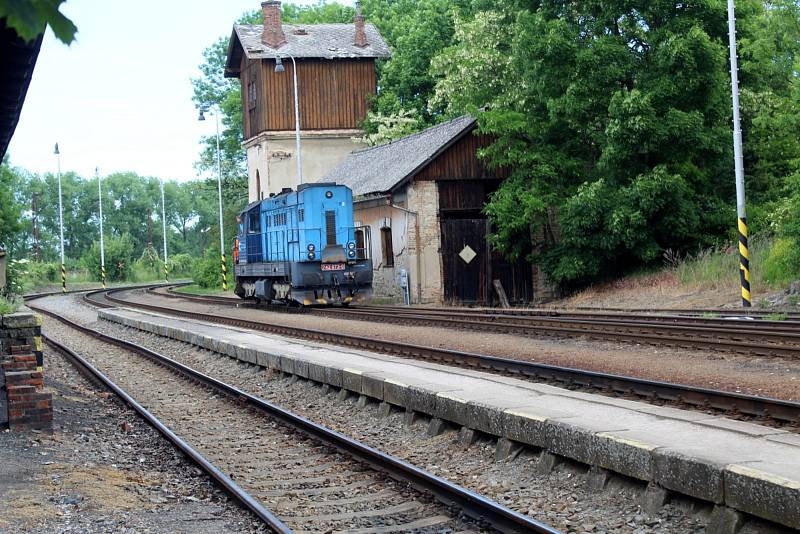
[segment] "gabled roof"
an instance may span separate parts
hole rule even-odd
[[[225,77],[238,77],[242,53],[249,59],[269,59],[281,57],[337,59],[360,58],[391,58],[391,50],[373,24],[365,24],[365,30],[368,46],[362,48],[355,45],[355,25],[349,24],[281,25],[287,42],[279,48],[272,48],[261,42],[263,25],[234,25],[233,31],[229,45],[225,71]]]
[[[321,181],[329,181],[350,187],[355,195],[359,196],[389,192],[408,180],[449,147],[474,129],[476,125],[475,119],[468,114],[386,144],[354,151],[341,163],[327,174]]]
[[[7,27],[5,19],[0,19],[0,78],[0,161],[4,156],[17,125],[40,49],[43,37],[43,33],[31,42],[27,43],[19,37],[13,29]]]

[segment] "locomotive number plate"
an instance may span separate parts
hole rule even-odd
[[[345,263],[324,263],[320,265],[322,271],[345,271]]]

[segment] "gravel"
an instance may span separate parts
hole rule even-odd
[[[473,521],[460,518],[460,511],[451,511],[428,496],[413,490],[404,483],[391,480],[342,454],[324,446],[215,391],[185,379],[139,356],[72,330],[57,321],[47,320],[44,327],[46,335],[57,336],[74,350],[82,354],[180,436],[294,529],[326,532],[345,529],[384,529],[388,532],[413,530],[419,532],[456,532],[468,529],[478,532],[483,530]]]
[[[202,473],[132,411],[113,396],[90,383],[57,352],[45,350],[45,386],[54,395],[54,433],[0,433],[0,532],[164,532],[214,533],[219,532],[264,532],[261,522],[234,503]]]
[[[460,444],[453,430],[432,438],[426,435],[426,421],[421,419],[409,426],[404,425],[404,414],[395,413],[380,419],[375,403],[362,408],[355,398],[340,400],[323,388],[277,374],[175,341],[133,330],[111,323],[101,322],[93,326],[107,333],[142,344],[204,372],[389,453],[395,455],[495,500],[519,512],[528,514],[566,532],[682,533],[703,532],[708,509],[694,503],[680,501],[664,506],[656,517],[648,517],[641,509],[640,502],[643,486],[636,482],[614,477],[602,492],[590,488],[585,466],[563,462],[547,475],[537,474],[536,465],[538,454],[528,449],[512,460],[496,462],[494,458],[494,441],[482,440],[468,448]],[[57,298],[59,313],[83,318],[88,324],[96,321],[96,314],[73,300]]]
[[[402,325],[320,317],[309,314],[288,314],[255,309],[203,304],[147,294],[140,290],[124,293],[122,298],[194,311],[253,320],[260,320],[282,325],[316,329],[346,334],[363,335],[389,340],[477,353],[637,377],[653,380],[681,383],[701,387],[790,400],[800,400],[800,363],[783,359],[661,347],[647,345],[610,343],[594,340],[537,338],[482,332],[472,332],[431,327]]]

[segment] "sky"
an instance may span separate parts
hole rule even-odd
[[[47,30],[20,118],[8,151],[12,165],[39,173],[55,171],[54,143],[59,143],[62,172],[73,171],[83,176],[92,176],[97,166],[101,176],[120,171],[133,171],[142,175],[182,181],[199,177],[193,165],[199,158],[201,136],[214,134],[214,120],[198,121],[192,98],[191,78],[200,76],[199,66],[203,61],[202,51],[221,37],[230,35],[234,21],[244,12],[260,8],[260,0],[67,0],[60,10],[78,26],[77,40],[69,46],[62,44]],[[315,3],[308,0],[294,0],[299,4]],[[352,1],[339,1],[350,6]]]

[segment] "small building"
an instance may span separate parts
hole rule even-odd
[[[303,182],[315,182],[350,153],[354,147],[351,137],[362,135],[359,125],[366,116],[370,99],[377,93],[376,60],[391,57],[389,48],[375,27],[366,23],[359,11],[352,24],[287,25],[281,23],[281,1],[270,0],[262,3],[264,25],[235,25],[229,44],[224,76],[241,79],[244,141],[247,156],[250,202],[278,193],[284,188],[295,188],[301,182],[296,170],[294,74],[297,78],[302,154]],[[279,61],[284,69],[275,71]]]
[[[498,300],[493,281],[498,279],[510,301],[520,303],[533,300],[534,270],[526,261],[509,262],[488,247],[491,224],[483,210],[490,194],[496,190],[508,174],[506,169],[488,169],[477,157],[477,151],[493,142],[489,136],[476,134],[477,123],[472,116],[463,116],[389,143],[355,151],[325,176],[322,180],[348,185],[356,197],[354,218],[356,225],[369,225],[372,232],[373,282],[374,296],[402,302],[406,279],[411,303],[493,304]]]

